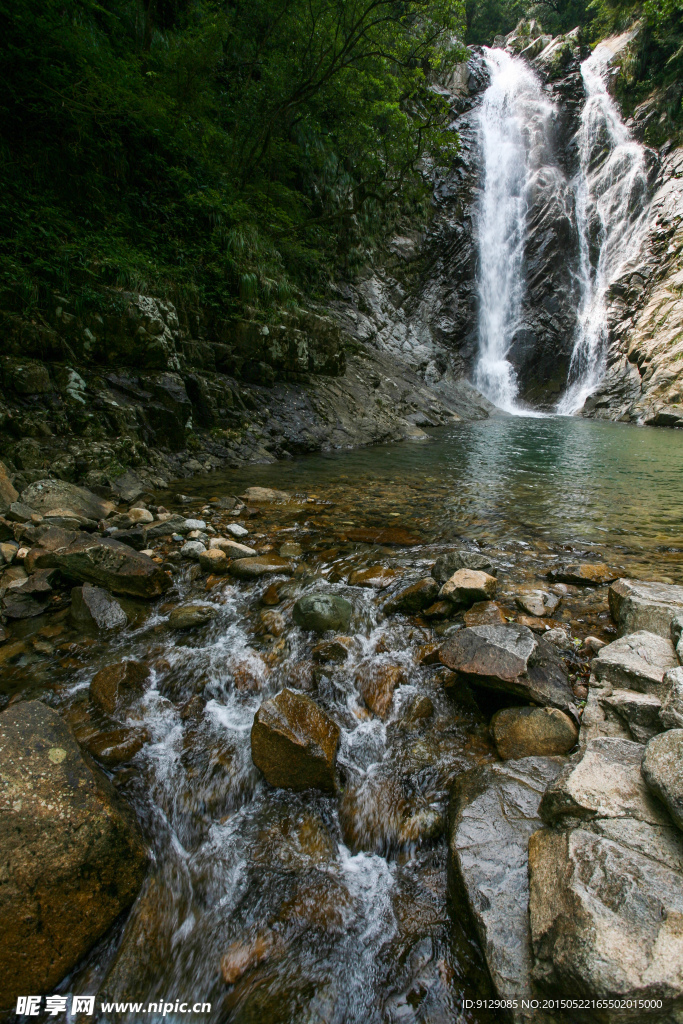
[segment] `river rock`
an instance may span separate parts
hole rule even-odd
[[[492,576],[497,576],[497,569],[488,557],[478,553],[463,550],[454,552],[447,552],[438,557],[432,569],[432,576],[438,583],[443,584],[452,577],[454,573],[461,569],[470,569],[484,572]]]
[[[353,611],[351,603],[338,595],[330,594],[311,594],[301,598],[295,603],[292,614],[294,622],[303,629],[321,632],[329,630],[346,630],[349,625]]]
[[[201,555],[203,555],[207,550],[205,546],[201,541],[195,540],[188,540],[181,546],[180,553],[183,558],[198,561]]]
[[[72,588],[71,595],[70,619],[75,625],[107,630],[119,628],[127,624],[127,616],[120,604],[107,591],[100,587],[86,583],[81,586]]]
[[[670,825],[670,820],[666,812],[648,790],[641,773],[644,746],[633,741],[617,738],[602,737],[589,741],[580,762],[570,763],[547,789],[540,804],[540,815],[548,825],[559,825],[568,819],[570,823],[597,818],[633,818],[654,825]]]
[[[287,492],[263,487],[253,486],[246,489],[243,495],[240,496],[243,501],[248,504],[269,503],[289,501],[291,497]]]
[[[622,635],[645,630],[670,639],[671,622],[676,615],[683,612],[683,587],[655,582],[649,582],[622,578],[613,583],[609,590],[609,603],[611,614]]]
[[[170,537],[174,534],[184,535],[189,532],[186,519],[180,515],[167,515],[162,519],[154,522],[150,525],[145,527],[145,535],[148,542],[152,540],[164,537]]]
[[[16,501],[19,497],[19,493],[13,485],[10,478],[9,473],[4,463],[0,462],[0,513],[4,513],[8,509],[12,502]]]
[[[350,586],[357,586],[381,590],[389,586],[400,574],[398,570],[378,565],[363,569],[352,571],[347,579]]]
[[[560,566],[548,571],[547,578],[552,582],[559,582],[577,585],[603,586],[615,580],[616,574],[604,564],[583,563]]]
[[[38,512],[44,513],[54,509],[68,509],[78,516],[97,521],[103,519],[116,511],[115,504],[100,498],[87,489],[59,479],[43,479],[29,485],[21,494],[21,501]]]
[[[237,523],[232,523],[225,526],[226,531],[230,533],[234,537],[240,538],[247,536],[249,532],[247,528]]]
[[[110,538],[103,538],[91,535],[75,534],[50,527],[45,534],[41,534],[38,548],[32,549],[27,557],[32,568],[58,568],[65,577],[102,586],[113,593],[145,598],[161,596],[171,585],[171,579],[150,557]],[[59,547],[59,535],[64,535],[65,543]]]
[[[638,632],[622,637],[601,649],[592,663],[592,672],[599,685],[630,689],[653,695],[661,701],[666,697],[668,688],[663,680],[667,671],[678,666],[678,661],[673,645],[669,638],[643,630]]]
[[[550,615],[555,611],[560,602],[560,596],[549,593],[539,589],[530,589],[516,595],[515,600],[518,607],[532,616],[543,617]]]
[[[279,555],[284,558],[298,558],[303,554],[303,550],[300,544],[290,541],[289,541],[282,544],[279,549]]]
[[[494,601],[484,601],[473,604],[468,610],[463,613],[463,621],[465,626],[469,627],[481,625],[505,625],[507,620],[499,606]]]
[[[234,559],[252,557],[257,557],[257,553],[255,549],[226,538],[211,538],[209,542],[209,550],[217,549],[224,552],[229,558]]]
[[[323,664],[331,663],[336,664],[340,664],[346,661],[352,652],[354,647],[354,642],[351,637],[339,636],[328,641],[324,641],[314,646],[311,652],[314,661]]]
[[[139,751],[149,738],[146,730],[125,727],[98,733],[89,737],[83,744],[90,754],[109,767],[113,767],[131,760]]]
[[[125,710],[135,701],[141,697],[150,675],[149,669],[145,664],[130,660],[106,666],[95,674],[90,685],[90,697],[106,713],[112,715]]]
[[[20,994],[51,992],[136,897],[146,869],[146,855],[138,825],[131,810],[118,797],[108,780],[84,760],[71,730],[55,712],[36,700],[14,705],[0,715],[0,862],[3,866],[0,890],[0,1009],[13,1010]]]
[[[495,595],[497,582],[495,578],[482,571],[467,569],[459,569],[442,586],[439,592],[439,597],[443,600],[448,600],[460,605],[470,605],[476,602],[492,599]]]
[[[440,661],[455,672],[460,681],[514,694],[542,706],[552,706],[565,710],[573,707],[574,698],[568,682],[567,671],[555,648],[538,637],[526,627],[512,624],[507,626],[480,626],[463,628],[448,639],[440,649]]]
[[[330,792],[336,789],[335,761],[340,737],[339,726],[310,698],[284,688],[276,697],[263,703],[257,711],[251,731],[251,748],[253,762],[263,773],[270,784],[277,787],[298,790],[315,788]]]
[[[242,579],[256,579],[266,575],[275,574],[291,574],[292,567],[290,562],[275,555],[269,554],[255,557],[242,557],[232,561],[229,567],[230,574]]]
[[[2,599],[2,612],[8,619],[17,620],[37,617],[45,613],[48,607],[48,600],[44,597],[21,593],[10,590]]]
[[[217,548],[210,548],[199,555],[199,563],[201,570],[214,574],[222,574],[228,572],[228,559],[227,555],[224,551]]]
[[[384,612],[390,614],[397,612],[409,613],[416,613],[432,605],[439,593],[439,584],[430,577],[426,577],[402,589],[384,604]]]
[[[665,729],[678,729],[683,728],[683,668],[677,668],[666,673],[663,681],[668,690],[667,695],[662,705],[659,715],[661,723]]]
[[[450,898],[460,920],[464,916],[460,908],[464,902],[473,920],[497,994],[501,998],[520,1000],[532,996],[530,973],[532,966],[528,909],[529,899],[527,850],[530,835],[543,825],[537,811],[542,794],[561,769],[561,763],[550,758],[529,757],[502,764],[491,764],[469,770],[458,778],[451,793],[449,852],[453,870],[449,872]]]
[[[650,790],[665,804],[677,826],[683,830],[683,728],[669,730],[653,738],[647,743],[642,762],[642,774]]]
[[[603,708],[608,707],[626,723],[631,738],[640,743],[645,743],[655,735],[662,731],[662,724],[660,720],[660,714],[662,706],[660,700],[651,694],[643,693],[627,689],[615,689],[608,693],[597,696]]]
[[[683,902],[683,875],[666,863],[655,843],[648,843],[648,856],[637,850],[637,842],[629,846],[619,839],[641,823],[620,821],[621,835],[595,834],[599,822],[566,831],[541,829],[529,839],[529,869],[530,889],[529,916],[534,957],[533,976],[547,995],[626,1000],[673,999],[677,1008],[666,1007],[663,1013],[636,1012],[633,1021],[651,1019],[661,1024],[678,1019],[683,999],[683,960],[680,955]],[[600,1017],[606,1024],[617,1024],[625,1019],[623,1010],[605,1008]]]
[[[505,760],[534,756],[565,755],[577,743],[579,730],[573,719],[559,709],[548,707],[539,708],[527,707],[501,709],[493,716],[490,728],[500,757]]]
[[[399,686],[407,683],[407,676],[402,666],[381,664],[362,666],[356,676],[356,680],[363,700],[366,705],[374,714],[383,719],[387,717],[392,707],[394,690]]]
[[[210,621],[216,617],[218,613],[216,608],[207,604],[186,604],[174,608],[169,615],[168,624],[170,628],[180,630],[190,629],[205,625]]]

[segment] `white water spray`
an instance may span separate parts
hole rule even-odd
[[[581,409],[587,397],[596,389],[604,373],[607,335],[607,299],[610,286],[624,273],[629,263],[638,256],[647,224],[647,173],[644,148],[633,140],[607,90],[605,77],[614,51],[609,44],[600,44],[581,67],[586,96],[577,139],[579,145],[580,167],[575,182],[576,212],[580,251],[578,274],[581,293],[575,343],[568,376],[568,389],[558,406],[558,412],[571,415]]]
[[[480,109],[479,124],[483,165],[483,183],[478,220],[479,357],[475,372],[475,384],[497,407],[512,413],[521,412],[516,403],[518,385],[514,369],[507,356],[519,325],[525,287],[524,270],[524,248],[529,197],[538,170],[549,161],[549,137],[554,106],[543,94],[539,80],[525,62],[498,49],[485,49],[485,57],[491,78]]]

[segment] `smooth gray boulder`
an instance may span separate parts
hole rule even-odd
[[[304,629],[322,632],[329,630],[346,631],[349,625],[353,611],[353,607],[349,601],[337,595],[331,594],[312,594],[300,598],[293,607],[293,619],[295,623]]]
[[[442,647],[439,654],[441,662],[455,672],[460,680],[479,686],[511,693],[542,706],[552,706],[575,713],[574,696],[569,686],[566,668],[554,646],[547,643],[525,626],[513,624],[506,626],[493,625],[468,627],[458,631]]]
[[[599,1018],[606,1024],[617,1024],[626,1020],[674,1024],[683,1009],[683,966],[681,928],[683,917],[683,875],[656,855],[656,844],[650,841],[642,844],[656,856],[649,856],[605,834],[598,834],[592,825],[565,831],[542,829],[531,836],[529,843],[529,915],[534,962],[533,977],[545,994],[566,997],[570,995],[599,999],[664,1000],[664,1009],[625,1015],[622,1009],[605,1007]],[[620,822],[623,834],[628,832],[632,822]]]
[[[112,595],[102,588],[86,583],[81,586],[72,588],[71,595],[70,620],[76,625],[108,630],[119,628],[127,624],[127,616],[120,604]]]
[[[443,584],[452,577],[454,573],[461,569],[467,569],[481,571],[493,576],[497,576],[497,569],[488,557],[479,553],[463,550],[441,554],[437,559],[432,570],[432,576],[438,583]]]
[[[67,509],[81,517],[92,520],[105,519],[117,509],[112,502],[100,498],[86,488],[75,485],[59,479],[43,479],[30,484],[21,494],[21,502],[42,514],[55,509]]]
[[[669,639],[672,619],[678,614],[683,612],[683,587],[655,582],[650,582],[621,578],[609,587],[609,602],[611,614],[622,635],[645,630]]]
[[[663,679],[666,672],[679,665],[671,639],[651,632],[642,630],[623,637],[602,648],[592,663],[591,668],[598,685],[622,689],[630,689],[655,696],[661,701],[666,697],[668,689]]]
[[[671,729],[651,739],[646,746],[642,761],[642,775],[651,791],[664,803],[678,827],[683,829],[683,729]]]
[[[662,705],[659,699],[653,695],[625,689],[616,689],[599,697],[603,708],[608,707],[625,722],[632,739],[640,743],[645,743],[655,735],[662,731],[663,726],[660,720],[660,714]]]
[[[641,772],[643,745],[633,741],[619,738],[603,737],[588,742],[581,761],[567,765],[545,792],[539,810],[541,818],[549,825],[576,824],[582,820],[598,818],[632,818],[655,825],[670,825],[670,819],[665,810],[649,791]]]
[[[664,675],[664,683],[668,688],[667,696],[663,702],[659,713],[660,721],[665,729],[678,729],[683,728],[683,668],[677,668],[671,670]]]
[[[531,997],[530,973],[532,968],[528,911],[528,837],[543,825],[537,813],[543,791],[561,770],[563,761],[558,758],[527,757],[502,764],[491,764],[470,770],[458,778],[451,793],[449,895],[457,911],[464,904],[473,920],[498,997],[518,1000]]]
[[[134,900],[145,874],[147,856],[133,811],[122,802],[109,781],[84,758],[72,732],[56,712],[36,700],[15,704],[0,715],[0,950],[0,1010],[14,1009],[18,995],[51,992]]]

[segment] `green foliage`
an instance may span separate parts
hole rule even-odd
[[[448,107],[430,84],[463,54],[453,38],[462,29],[463,9],[446,0],[33,0],[0,0],[0,116],[2,123],[0,150],[0,284],[5,302],[41,306],[51,291],[76,293],[82,303],[93,299],[103,285],[156,291],[236,314],[244,302],[265,310],[292,303],[301,292],[322,291],[335,270],[348,266],[400,213],[423,208],[427,194],[421,171],[425,158],[448,161],[458,141],[448,129]]]

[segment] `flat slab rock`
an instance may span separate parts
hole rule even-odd
[[[664,803],[677,826],[683,830],[683,729],[678,728],[667,731],[651,739],[646,746],[642,764],[642,774],[650,790]]]
[[[458,778],[451,795],[450,867],[449,876],[450,895],[456,908],[465,903],[474,922],[498,996],[518,999],[531,996],[531,947],[528,913],[528,844],[530,835],[542,826],[538,808],[543,792],[561,770],[564,759],[528,757],[502,764],[492,764],[470,770]]]
[[[134,900],[145,875],[147,856],[133,811],[122,802],[107,779],[85,762],[71,730],[54,711],[38,701],[17,703],[0,715],[0,863],[3,869],[0,890],[0,1010],[14,1008],[18,995],[51,991]]]
[[[612,617],[617,624],[621,635],[646,630],[669,640],[671,623],[675,616],[683,611],[683,587],[667,584],[622,578],[613,583],[609,590],[609,604]]]
[[[150,598],[159,596],[171,587],[171,579],[151,558],[116,540],[90,535],[71,533],[55,527],[50,527],[39,533],[37,546],[30,551],[27,558],[33,568],[58,568],[66,578],[101,586],[114,593],[137,597]]]
[[[439,659],[463,681],[484,687],[514,694],[541,706],[550,706],[565,710],[575,711],[573,694],[569,686],[566,668],[555,648],[524,626],[514,624],[505,626],[490,625],[470,627],[460,630],[441,647]]]
[[[529,840],[530,922],[534,960],[533,977],[546,994],[569,997],[659,999],[675,1001],[662,1011],[627,1017],[620,1011],[605,1011],[599,1020],[612,1024],[629,1020],[674,1024],[683,1009],[683,877],[680,872],[681,850],[674,836],[641,823],[627,820],[616,822],[597,822],[562,831],[541,829]]]
[[[590,666],[598,685],[634,690],[657,697],[661,701],[667,696],[668,685],[664,683],[664,676],[671,669],[678,667],[678,660],[673,644],[669,638],[644,630],[622,637],[602,648]]]

